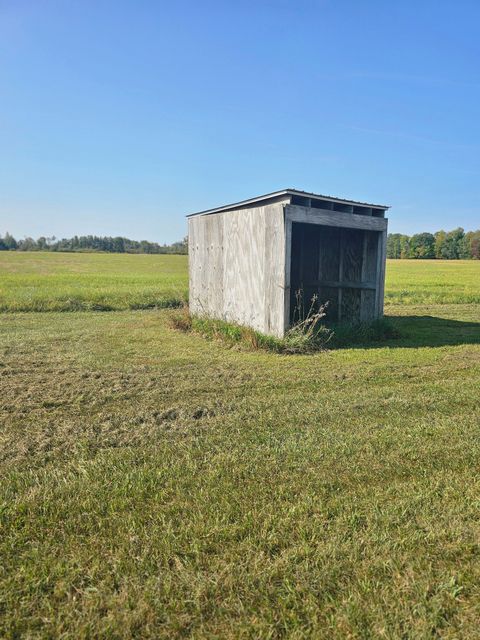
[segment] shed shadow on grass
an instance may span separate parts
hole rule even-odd
[[[386,316],[385,318],[398,333],[398,337],[375,341],[357,342],[353,344],[338,345],[338,348],[378,348],[382,346],[393,348],[409,348],[450,346],[472,344],[480,344],[480,322],[462,321],[425,315],[418,316],[410,315],[408,316]]]

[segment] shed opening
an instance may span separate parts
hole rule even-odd
[[[290,277],[290,323],[294,322],[299,316],[298,306],[303,307],[303,313],[310,308],[312,298],[316,296],[315,307],[327,303],[326,316],[327,322],[339,322],[343,320],[350,322],[365,322],[376,318],[377,290],[377,275],[380,233],[376,231],[335,227],[295,222],[292,225],[292,235]],[[301,294],[300,302],[297,294],[300,290]]]

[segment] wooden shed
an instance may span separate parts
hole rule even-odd
[[[296,304],[296,292],[301,291],[306,305],[316,293],[319,303],[327,302],[327,321],[367,322],[383,316],[387,222],[385,215],[388,206],[353,201],[290,189],[286,189],[188,216],[189,262],[189,301],[191,314],[217,318],[251,327],[263,333],[282,337],[292,322]]]

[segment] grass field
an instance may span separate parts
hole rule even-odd
[[[147,255],[84,253],[0,252],[0,312],[11,311],[61,311],[133,309],[170,306],[172,302],[186,299],[188,292],[187,257],[178,255]]]
[[[303,357],[229,349],[224,344],[172,330],[169,323],[170,310],[125,310],[112,313],[3,313],[0,319],[0,638],[333,638],[444,639],[480,638],[480,263],[404,262],[389,263],[387,312],[403,337],[366,348],[340,349]],[[34,294],[49,309],[58,276],[70,292],[80,270],[85,306],[98,295],[96,287],[89,291],[87,268],[95,285],[110,273],[112,292],[104,282],[104,300],[126,300],[129,276],[139,287],[185,286],[185,261],[172,256],[40,256],[45,271]],[[22,298],[36,255],[1,254],[2,308],[15,309],[15,281]],[[443,279],[448,293],[436,284]]]
[[[188,291],[187,256],[78,253],[74,254],[29,252],[0,252],[0,312],[11,311],[68,311],[91,310],[121,310],[170,306],[173,302],[187,299]],[[480,275],[479,263],[475,261],[436,261],[390,260],[387,265],[386,304],[439,304],[480,303],[480,288],[478,282]]]
[[[385,298],[386,304],[441,304],[480,303],[480,262],[472,260],[453,261],[449,260],[388,260]]]

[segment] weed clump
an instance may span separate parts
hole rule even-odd
[[[303,354],[324,351],[328,348],[338,348],[382,342],[400,337],[400,333],[389,319],[384,318],[368,323],[346,323],[331,325],[325,324],[324,320],[328,303],[319,304],[317,294],[310,299],[310,306],[306,309],[303,302],[303,293],[300,289],[296,294],[296,302],[291,326],[282,338],[266,335],[249,327],[206,316],[192,316],[186,305],[170,317],[171,327],[184,332],[193,332],[209,339],[219,339],[232,346],[245,347],[251,350],[261,349],[282,354]]]
[[[333,330],[324,326],[321,321],[325,316],[326,305],[317,306],[317,296],[312,297],[310,308],[305,314],[301,303],[301,292],[297,292],[297,303],[294,322],[283,338],[266,335],[251,328],[217,319],[190,315],[188,307],[184,306],[181,310],[171,316],[171,324],[175,329],[187,332],[192,331],[209,339],[220,339],[232,346],[246,347],[252,350],[257,350],[261,349],[282,354],[298,354],[324,350],[333,335]]]

